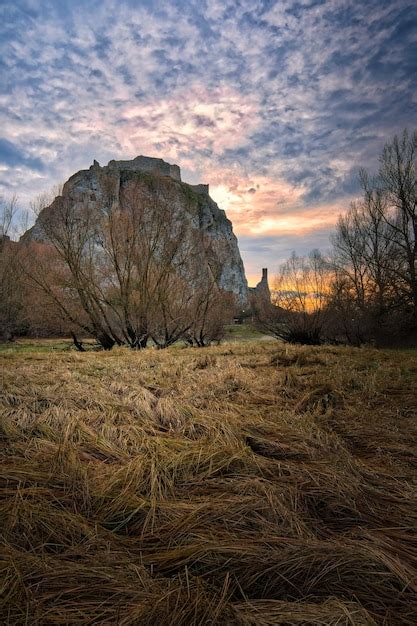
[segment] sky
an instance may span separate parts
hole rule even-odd
[[[98,159],[102,166],[112,159],[129,159],[139,155],[155,156],[180,165],[183,181],[209,183],[212,197],[232,221],[250,285],[256,283],[264,266],[273,274],[292,251],[303,255],[315,248],[326,250],[337,219],[360,194],[358,171],[361,166],[375,171],[383,145],[404,129],[417,130],[417,0],[231,0],[55,0],[0,0],[0,194],[7,198],[16,192],[22,209],[29,207],[32,200]]]

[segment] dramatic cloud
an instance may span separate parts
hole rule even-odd
[[[102,163],[114,158],[132,158],[141,153],[177,162],[188,182],[209,182],[213,197],[233,221],[249,276],[256,276],[262,266],[274,267],[294,249],[301,253],[315,247],[325,247],[337,216],[358,192],[357,173],[359,166],[375,168],[382,145],[405,127],[415,127],[417,116],[417,6],[414,0],[278,0],[106,0],[86,2],[79,0],[4,0],[0,5],[0,193],[18,193],[23,206],[40,193],[97,159]]]
[[[191,87],[181,88],[170,93],[168,97],[158,98],[139,104],[129,105],[121,112],[120,127],[115,133],[121,145],[130,153],[136,153],[140,150],[153,152],[156,150],[167,158],[180,160],[182,166],[193,171],[198,164],[198,158],[203,158],[207,166],[213,165],[232,146],[236,149],[247,145],[249,136],[260,126],[259,109],[253,99],[242,96],[225,85],[211,90],[197,84]]]

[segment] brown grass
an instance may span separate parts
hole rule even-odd
[[[415,496],[417,355],[357,349],[285,347],[273,342],[247,342],[202,350],[180,349],[134,353],[122,349],[107,353],[38,352],[0,353],[1,382],[0,477],[1,576],[0,622],[6,624],[80,624],[161,625],[234,624],[244,626],[270,626],[280,624],[384,625],[416,624],[417,505]]]

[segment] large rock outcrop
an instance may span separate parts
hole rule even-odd
[[[210,197],[208,185],[190,185],[181,181],[181,172],[178,166],[167,163],[161,159],[139,156],[129,161],[110,161],[107,166],[100,166],[96,160],[88,170],[81,170],[75,174],[64,184],[62,194],[68,201],[75,205],[88,202],[90,206],[99,206],[106,189],[110,183],[116,197],[136,176],[151,182],[153,177],[163,179],[165,186],[169,187],[173,213],[186,217],[189,227],[190,240],[201,242],[197,257],[202,270],[212,272],[220,288],[235,295],[238,305],[245,307],[248,302],[248,288],[243,265],[236,238],[233,232],[231,223],[225,214]],[[41,241],[45,238],[40,224],[42,220],[38,218],[34,226],[24,235],[24,239]],[[54,202],[40,214],[43,219],[54,210]]]

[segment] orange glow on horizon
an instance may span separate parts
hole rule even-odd
[[[305,190],[302,186],[296,187],[279,178],[254,176],[250,177],[240,176],[235,172],[228,172],[222,171],[220,175],[218,172],[210,172],[214,184],[210,184],[210,194],[220,207],[225,210],[228,217],[232,222],[236,235],[258,236],[263,235],[306,234],[325,227],[335,225],[340,214],[344,209],[346,204],[342,202],[308,207],[304,205],[302,196]]]

